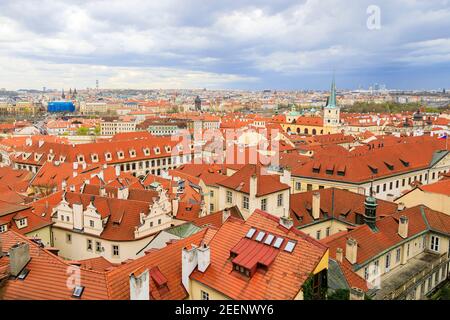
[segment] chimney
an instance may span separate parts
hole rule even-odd
[[[349,238],[346,242],[346,253],[345,251],[346,258],[351,264],[355,264],[357,260],[357,242],[355,239]]]
[[[280,219],[279,224],[286,228],[287,229],[291,229],[289,228],[293,227],[293,221],[291,217],[289,216],[281,216]]]
[[[78,173],[77,171],[73,171],[73,177],[75,177],[79,174]]]
[[[406,216],[402,215],[403,216],[400,216],[398,228],[398,234],[404,239],[408,237],[408,219]]]
[[[255,174],[253,174],[250,178],[249,190],[250,198],[251,199],[255,198],[257,193],[257,175]]]
[[[78,163],[77,162],[73,162],[73,170],[78,170]]]
[[[203,242],[197,250],[198,264],[198,270],[202,273],[206,271],[206,270],[210,264],[210,247],[205,243]]]
[[[128,187],[121,187],[118,189],[117,198],[120,199],[126,199],[124,200],[128,199],[129,194],[129,190]]]
[[[10,269],[10,274],[15,277],[19,275],[22,270],[23,270],[30,260],[29,249],[29,244],[27,243],[19,243],[12,246],[9,251]]]
[[[282,177],[281,175],[280,178],[280,182],[289,185],[287,186],[291,186],[291,172],[289,168],[287,166],[283,171]]]
[[[148,269],[146,269],[138,275],[136,271],[130,274],[129,282],[130,292],[130,300],[150,300],[150,274]]]
[[[85,170],[87,165],[86,166],[86,162],[83,162],[82,165],[82,169]]]
[[[115,173],[116,177],[119,177],[121,172],[120,166],[116,165],[118,166],[115,166]]]
[[[352,287],[350,290],[350,295],[349,299],[352,300],[364,300],[364,293],[360,288]]]
[[[314,220],[316,220],[320,218],[320,193],[318,192],[314,192],[312,196],[312,213]]]
[[[189,279],[190,275],[195,269],[197,267],[198,261],[197,248],[195,245],[191,245],[191,248],[189,249],[186,247],[182,249],[182,283],[189,295],[190,293],[190,283]]]
[[[364,204],[365,205],[364,222],[374,231],[378,230],[377,229],[376,224],[376,212],[377,202],[375,198],[371,196],[367,196],[365,201]]]
[[[223,223],[229,218],[231,214],[231,210],[229,208],[225,208],[222,213],[222,223]]]
[[[341,263],[343,262],[343,249],[341,248],[337,248],[336,251],[336,260]]]

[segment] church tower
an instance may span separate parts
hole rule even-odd
[[[341,107],[337,106],[336,99],[336,90],[335,79],[333,75],[332,85],[331,86],[330,95],[328,99],[327,104],[323,109],[323,123],[324,127],[335,127],[339,126],[340,120],[340,108]]]

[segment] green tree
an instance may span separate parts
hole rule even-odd
[[[77,135],[84,136],[88,134],[89,130],[88,128],[84,127],[79,127],[77,130]]]

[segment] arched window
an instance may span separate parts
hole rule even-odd
[[[308,128],[305,128],[304,131],[305,134],[308,134]]]
[[[316,129],[313,129],[312,132],[313,135],[316,135],[317,132]]]

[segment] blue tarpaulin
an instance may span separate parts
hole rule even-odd
[[[75,111],[75,107],[72,101],[54,101],[48,103],[48,109],[47,107],[48,112],[73,112]]]

